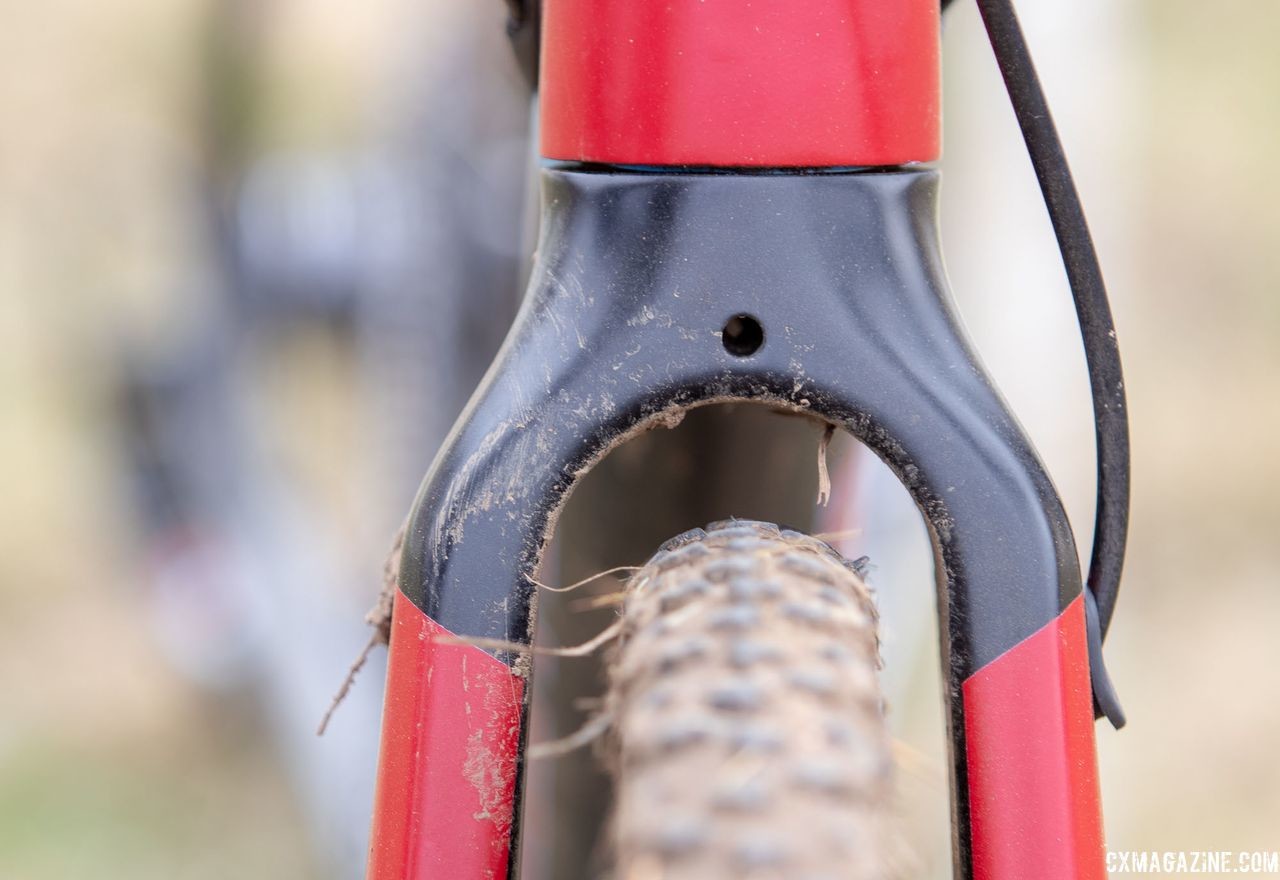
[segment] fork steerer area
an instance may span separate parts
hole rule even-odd
[[[544,170],[542,233],[529,292],[507,343],[424,482],[408,529],[395,614],[370,872],[372,878],[513,876],[529,669],[517,656],[438,639],[448,632],[527,644],[532,635],[534,572],[559,508],[579,476],[617,444],[696,405],[738,399],[813,414],[849,431],[881,457],[908,488],[929,526],[936,554],[941,639],[949,714],[957,877],[997,880],[1104,877],[1084,599],[1075,542],[1060,500],[1037,456],[976,359],[954,316],[935,233],[938,175],[929,169],[721,174],[565,166]]]

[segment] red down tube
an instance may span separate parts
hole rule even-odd
[[[507,665],[477,647],[440,640],[452,635],[398,592],[394,606],[383,721],[382,739],[367,878],[371,880],[426,880],[433,877],[454,880],[501,880],[507,875],[524,682]]]
[[[650,165],[813,167],[898,165],[936,160],[940,147],[940,3],[933,0],[544,0],[540,81],[541,151],[546,158],[580,162]]]
[[[1057,618],[970,676],[962,686],[964,710],[973,880],[1102,880],[1106,878],[1083,598],[1081,594]]]

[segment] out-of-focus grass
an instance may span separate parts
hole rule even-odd
[[[87,877],[139,880],[143,878],[316,877],[296,821],[280,821],[292,811],[287,795],[253,744],[193,728],[188,741],[175,743],[96,744],[91,740],[27,742],[24,747],[7,750],[0,771],[0,861],[5,877],[26,880]]]
[[[63,564],[27,570],[25,582],[7,582],[3,597],[5,637],[0,649],[0,871],[5,880],[69,880],[82,877],[125,878],[322,877],[308,858],[314,849],[305,838],[302,820],[266,731],[241,699],[204,697],[170,669],[153,644],[137,594],[111,579],[112,570],[93,567],[105,557],[64,552]],[[38,548],[50,552],[59,542],[46,539]],[[69,585],[48,577],[64,571]]]

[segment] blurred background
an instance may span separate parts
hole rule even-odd
[[[361,616],[377,597],[382,561],[427,464],[513,315],[532,239],[528,93],[507,46],[498,0],[381,0],[343,5],[303,0],[55,0],[9,8],[0,32],[0,712],[0,877],[15,878],[359,877],[375,761],[383,659],[376,653],[323,739],[313,730],[368,635]],[[1130,561],[1106,656],[1131,723],[1122,733],[1098,726],[1108,844],[1115,850],[1280,850],[1280,497],[1280,246],[1280,180],[1271,168],[1280,149],[1280,6],[1183,0],[1023,0],[1019,8],[1085,202],[1112,292],[1132,406],[1135,486]],[[943,240],[956,298],[979,351],[1041,450],[1086,548],[1092,519],[1092,432],[1083,360],[1055,245],[975,9],[958,2],[946,21]],[[937,685],[900,672],[929,650],[928,561],[918,520],[849,443],[837,465],[853,473],[827,521],[907,522],[904,549],[867,527],[849,552],[872,552],[886,609],[886,680],[903,738],[932,723]],[[941,873],[946,845],[931,844],[925,860]]]

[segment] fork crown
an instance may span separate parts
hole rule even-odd
[[[557,512],[576,480],[609,450],[639,431],[662,426],[690,407],[725,400],[754,401],[819,417],[849,430],[884,459],[912,494],[930,528],[936,553],[944,674],[948,683],[957,876],[989,879],[1101,877],[1102,853],[1082,585],[1071,528],[1050,479],[962,334],[947,288],[936,237],[936,171],[924,170],[713,173],[642,172],[576,165],[543,170],[543,231],[525,304],[498,358],[433,465],[415,504],[405,543],[396,616],[417,637],[393,638],[383,755],[421,757],[438,771],[451,753],[412,720],[425,713],[441,724],[453,706],[462,731],[474,694],[441,670],[460,666],[424,635],[433,630],[527,644],[531,637],[533,574]],[[509,812],[486,832],[504,848],[518,828],[522,742],[508,732],[527,729],[524,671],[511,654],[456,646],[489,681],[484,694],[510,694],[510,701],[483,707],[494,728],[479,741],[511,771]],[[411,815],[496,815],[471,803],[477,794],[463,785],[452,800],[428,786],[387,799],[388,804],[424,798]],[[424,853],[458,839],[423,825],[415,831],[387,820],[375,832],[375,843],[394,851],[407,836]],[[725,330],[748,317],[761,331],[754,345],[741,346]],[[380,792],[402,784],[402,772],[380,774]]]

